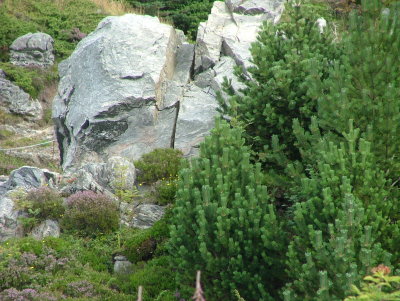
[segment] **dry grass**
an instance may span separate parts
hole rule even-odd
[[[113,15],[116,16],[126,14],[126,13],[143,14],[142,10],[137,8],[133,8],[127,3],[123,0],[89,0],[92,2],[98,7],[101,9],[102,13],[109,15]]]

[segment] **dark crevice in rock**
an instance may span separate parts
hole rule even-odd
[[[175,107],[176,109],[174,121],[172,131],[170,143],[170,147],[173,148],[175,148],[175,144],[176,130],[179,114],[180,108],[180,101],[179,101],[175,103]]]

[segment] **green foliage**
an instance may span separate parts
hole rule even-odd
[[[284,282],[285,276],[283,262],[285,246],[285,237],[283,229],[268,194],[266,187],[262,185],[263,179],[260,165],[253,166],[250,162],[249,149],[245,146],[239,129],[232,129],[224,122],[218,120],[212,133],[200,146],[200,158],[192,160],[190,167],[184,168],[180,174],[170,235],[169,247],[174,266],[177,270],[177,284],[191,284],[197,270],[202,270],[202,282],[206,290],[207,297],[216,300],[234,300],[234,288],[251,300],[274,300],[280,287]]]
[[[156,192],[157,204],[162,205],[173,203],[175,198],[177,187],[177,179],[173,179],[171,178],[167,180],[162,180],[156,183],[155,188]]]
[[[364,277],[363,281],[361,285],[361,289],[355,286],[352,287],[353,293],[357,296],[350,296],[343,301],[357,300],[361,300],[378,301],[383,300],[387,301],[394,300],[400,300],[400,276],[389,276],[390,268],[383,265],[379,265],[378,267],[372,269],[373,273],[372,275]]]
[[[122,249],[123,254],[133,263],[136,263],[140,261],[145,261],[153,258],[157,250],[168,237],[169,236],[168,225],[170,212],[167,212],[161,220],[155,223],[152,227],[148,229],[135,231],[130,233],[122,237],[123,242]]]
[[[184,0],[127,0],[127,2],[134,6],[143,9],[144,14],[156,15],[168,20],[172,20],[175,27],[184,31],[188,35],[189,39],[193,41],[196,39],[197,29],[200,22],[205,21],[210,13],[214,0],[202,0],[198,1]]]
[[[76,231],[82,235],[87,236],[95,236],[102,233],[110,233],[116,230],[119,224],[119,213],[117,204],[104,194],[97,194],[91,191],[85,191],[83,192],[77,192],[69,197],[66,202],[67,209],[61,222],[63,229],[70,231]]]
[[[141,269],[136,271],[130,278],[130,284],[132,287],[137,289],[140,285],[143,286],[143,301],[151,301],[155,300],[166,301],[172,301],[177,299],[173,296],[175,291],[174,272],[169,265],[169,257],[160,257],[149,262]]]
[[[129,179],[127,174],[129,166],[122,164],[117,164],[114,168],[113,173],[114,171],[114,177],[110,185],[114,188],[114,193],[121,202],[131,203],[134,199],[140,195],[138,189],[133,185],[133,181]]]
[[[390,255],[382,245],[392,236],[393,232],[391,222],[388,215],[393,208],[393,202],[388,195],[384,173],[377,166],[374,156],[371,151],[371,143],[361,138],[358,129],[353,129],[352,122],[348,131],[342,134],[345,139],[345,143],[336,144],[325,137],[314,148],[315,154],[319,158],[314,167],[309,170],[310,175],[301,179],[301,184],[293,189],[293,194],[297,196],[298,202],[293,205],[293,238],[289,245],[287,271],[293,282],[289,284],[286,292],[288,300],[335,300],[343,299],[353,283],[358,283],[365,274],[374,266],[382,262],[389,263]]]
[[[11,171],[20,167],[34,164],[31,161],[6,154],[4,151],[0,151],[0,174],[6,175],[10,174]]]
[[[0,244],[0,292],[0,300],[47,300],[47,296],[54,296],[48,300],[61,300],[61,295],[67,295],[69,300],[111,300],[115,301],[132,300],[132,297],[108,287],[107,282],[111,276],[108,271],[112,265],[112,250],[115,246],[115,235],[99,237],[93,240],[89,239],[83,239],[63,235],[59,238],[47,237],[42,240],[36,240],[32,238],[12,239]],[[30,298],[27,299],[25,288],[29,288]],[[102,260],[103,265],[99,264]]]
[[[315,5],[306,5],[310,1],[302,1],[300,5],[295,5],[291,2],[286,5],[285,21],[277,24],[266,23],[260,32],[257,43],[253,44],[251,50],[254,66],[237,74],[246,87],[242,92],[231,96],[227,105],[225,100],[220,99],[221,111],[224,115],[230,115],[233,124],[238,124],[244,128],[246,141],[255,153],[256,158],[278,167],[284,166],[286,162],[277,162],[272,156],[274,150],[273,141],[279,146],[281,151],[290,160],[299,160],[301,156],[296,146],[296,139],[292,130],[292,118],[297,118],[301,126],[306,128],[310,125],[311,117],[317,113],[317,101],[308,95],[309,87],[305,80],[315,73],[323,78],[327,77],[329,67],[340,52],[338,46],[333,43],[333,35],[330,27],[325,28],[324,34],[320,33],[315,23],[319,16],[320,8],[316,9]],[[253,80],[248,80],[247,71],[251,76]],[[226,92],[230,93],[230,88],[226,86]]]
[[[372,150],[378,160],[379,167],[387,172],[393,183],[397,180],[400,172],[400,162],[399,157],[400,141],[399,137],[400,127],[400,84],[398,80],[400,73],[400,66],[397,61],[400,49],[399,36],[400,38],[399,6],[394,5],[385,13],[380,12],[383,7],[380,0],[373,0],[369,1],[363,1],[361,13],[356,11],[351,14],[349,24],[349,31],[343,34],[342,41],[344,52],[340,59],[329,69],[329,76],[322,78],[315,72],[307,84],[310,88],[309,94],[318,104],[318,116],[320,125],[323,130],[338,133],[340,140],[340,134],[347,127],[347,120],[353,119],[355,127],[359,128],[365,137],[372,142]]]
[[[164,149],[156,149],[149,153],[142,156],[142,158],[134,163],[135,167],[140,170],[138,177],[138,182],[150,183],[154,183],[158,181],[158,180],[162,180],[176,177],[181,165],[182,157],[183,153],[179,150],[170,148],[166,148]]]
[[[40,31],[50,34],[55,40],[55,53],[58,58],[65,58],[70,55],[75,48],[77,41],[72,41],[70,33],[75,28],[79,28],[81,32],[88,33],[94,30],[99,22],[105,15],[99,14],[97,6],[90,1],[84,0],[63,1],[43,0],[4,0],[0,9],[0,49],[7,49],[16,38],[27,33]]]
[[[63,203],[63,199],[57,191],[46,186],[39,187],[41,188],[31,190],[27,193],[26,198],[27,205],[26,209],[30,209],[39,212],[35,216],[41,220],[50,219],[57,220],[61,218],[65,210]]]

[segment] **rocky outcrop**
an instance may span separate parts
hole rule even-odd
[[[54,101],[53,114],[61,156],[62,165],[65,170],[76,168],[90,162],[104,162],[113,155],[136,159],[156,148],[173,147],[181,149],[186,156],[196,154],[200,143],[213,126],[217,107],[216,92],[220,91],[225,75],[232,80],[233,88],[238,91],[244,86],[233,77],[233,69],[237,64],[245,68],[250,66],[250,44],[255,41],[261,23],[269,19],[275,21],[279,18],[283,5],[283,0],[264,0],[215,2],[208,20],[200,24],[196,45],[187,44],[182,33],[165,24],[161,24],[157,18],[130,14],[120,17],[108,17],[101,22],[95,31],[82,40],[72,56],[58,66],[61,79],[57,95]]]
[[[58,174],[33,167],[25,166],[13,171],[6,182],[0,184],[0,242],[11,237],[17,237],[23,234],[20,227],[17,219],[25,214],[14,207],[13,195],[18,189],[22,189],[26,191],[34,188],[38,188],[43,185],[54,186],[58,178]],[[42,233],[45,230],[44,227]]]
[[[9,113],[21,116],[28,120],[38,120],[42,118],[42,108],[38,100],[32,99],[28,93],[27,93],[7,79],[4,72],[0,69],[0,108],[8,113]]]
[[[53,47],[54,42],[53,38],[49,35],[45,33],[37,32],[39,33],[29,33],[18,38],[11,44],[10,49],[10,62],[15,65],[22,66],[27,66],[40,67],[42,68],[50,66],[54,64],[54,60]]]
[[[139,204],[133,211],[133,217],[131,221],[130,226],[135,227],[133,228],[145,229],[150,228],[156,222],[161,219],[165,212],[165,207],[153,204]]]
[[[211,14],[206,22],[200,23],[196,42],[196,49],[195,72],[201,72],[210,68],[217,64],[221,57],[226,56],[232,57],[237,63],[245,68],[251,66],[250,60],[251,56],[250,49],[251,43],[255,42],[261,25],[264,21],[269,20],[277,23],[283,10],[283,0],[227,0],[224,2],[215,1],[211,13]]]
[[[60,233],[60,227],[58,222],[56,221],[47,219],[34,228],[31,232],[32,237],[33,237],[37,239],[42,239],[45,237],[59,237]]]

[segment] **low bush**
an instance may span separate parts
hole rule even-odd
[[[35,216],[41,220],[50,219],[58,220],[62,217],[65,211],[63,204],[64,200],[57,191],[46,186],[42,186],[41,188],[35,189],[29,191],[26,196],[26,200],[28,203],[31,210],[39,212]]]
[[[141,159],[135,162],[135,167],[140,170],[138,177],[138,182],[149,183],[154,183],[159,180],[174,178],[176,177],[181,165],[181,162],[183,154],[180,150],[169,148],[162,149],[157,149],[147,154],[143,155]]]
[[[154,224],[151,228],[134,232],[129,234],[124,238],[125,240],[122,248],[124,254],[130,262],[136,263],[140,261],[145,261],[151,259],[157,253],[164,253],[162,252],[158,252],[159,247],[163,245],[162,243],[165,241],[169,234],[168,225],[168,221],[170,213],[168,211],[164,217],[164,218]]]
[[[175,179],[171,178],[166,180],[162,180],[156,183],[155,187],[156,193],[156,198],[157,204],[162,205],[173,203],[175,196],[177,188],[177,179]]]
[[[67,199],[66,204],[67,208],[63,219],[62,220],[62,227],[64,230],[76,232],[84,236],[95,236],[101,233],[110,233],[116,230],[119,224],[119,216],[118,207],[116,203],[104,194],[97,194],[91,191],[84,191],[82,192],[78,192],[72,195]]]
[[[143,301],[157,300],[170,301],[176,300],[175,296],[175,284],[174,271],[170,268],[169,263],[169,258],[165,256],[153,260],[147,263],[143,268],[136,271],[130,278],[130,284],[132,287],[137,289],[139,286],[143,286]]]

